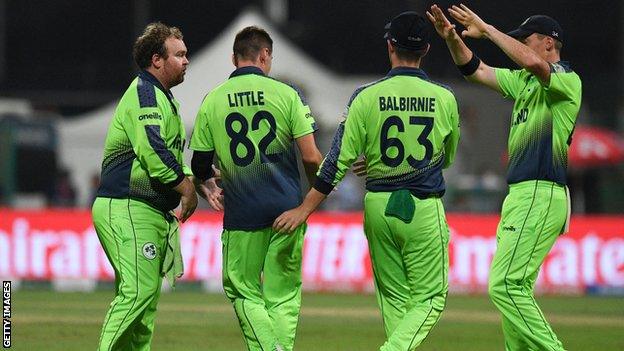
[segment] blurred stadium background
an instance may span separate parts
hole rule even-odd
[[[316,138],[325,153],[348,97],[357,86],[382,76],[388,69],[382,26],[394,15],[409,8],[423,12],[432,1],[305,1],[281,0],[180,2],[139,0],[122,2],[61,0],[50,2],[0,0],[0,278],[13,281],[13,348],[17,350],[82,350],[95,348],[100,326],[112,295],[113,274],[92,227],[89,209],[98,182],[102,148],[112,109],[136,71],[131,59],[131,44],[147,23],[157,20],[182,28],[191,59],[185,82],[172,90],[181,105],[188,135],[203,95],[231,73],[230,53],[235,32],[253,23],[266,28],[275,40],[273,76],[294,83],[303,89],[321,129]],[[563,27],[566,39],[562,54],[583,79],[583,103],[571,149],[569,172],[574,211],[570,233],[560,238],[542,268],[537,286],[545,312],[569,350],[624,350],[624,61],[624,3],[620,1],[490,1],[465,1],[485,19],[502,30],[511,30],[532,14],[541,13],[555,17]],[[432,350],[499,350],[503,342],[497,313],[484,295],[500,206],[505,193],[505,151],[511,103],[490,92],[464,83],[440,40],[432,36],[432,47],[422,66],[433,79],[453,86],[460,105],[462,136],[456,164],[446,174],[448,190],[444,200],[452,232],[450,285],[453,292],[441,321],[421,349]],[[324,205],[324,211],[311,217],[304,250],[303,277],[306,291],[297,343],[298,350],[375,350],[385,339],[375,301],[367,245],[361,229],[363,181],[350,174]],[[209,211],[205,203],[181,230],[186,273],[178,292],[163,295],[153,349],[190,350],[243,350],[243,342],[230,306],[220,293],[221,245],[221,214]],[[512,68],[514,64],[489,42],[468,43],[488,64]],[[452,2],[438,1],[443,8]]]

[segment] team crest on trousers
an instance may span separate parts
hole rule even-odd
[[[147,242],[149,243],[144,244],[142,250],[144,257],[150,260],[154,259],[157,255],[157,250],[155,244],[151,242]]]

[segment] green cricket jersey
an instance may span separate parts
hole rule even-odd
[[[185,129],[178,113],[179,105],[170,91],[166,91],[157,79],[147,71],[142,71],[125,92],[116,109],[106,137],[101,175],[101,184],[97,193],[98,197],[121,198],[130,198],[142,201],[165,212],[173,209],[179,205],[180,195],[173,188],[183,180],[185,175],[192,175],[191,171],[183,162],[183,150],[185,142]]]
[[[446,188],[441,171],[453,162],[459,138],[459,120],[457,103],[453,93],[449,88],[430,81],[422,69],[399,67],[393,69],[382,79],[357,89],[352,96],[345,112],[345,120],[339,125],[330,150],[323,162],[319,171],[315,188],[326,195],[343,178],[346,172],[359,155],[363,153],[366,157],[367,178],[365,187],[370,191],[392,191],[400,189],[408,189],[417,197],[442,196]]]
[[[561,61],[551,65],[550,85],[544,86],[538,78],[526,70],[495,69],[497,81],[505,97],[515,100],[512,115],[508,146],[509,161],[507,181],[511,184],[527,180],[547,180],[566,185],[566,172],[568,160],[568,151],[581,102],[581,81],[578,75],[572,71],[568,63]]]
[[[248,66],[235,70],[226,81],[210,92],[205,98],[198,113],[189,147],[196,151],[215,151],[219,159],[224,197],[224,228],[230,230],[253,230],[271,226],[274,220],[284,211],[298,206],[302,199],[299,174],[294,145],[294,139],[313,133],[317,127],[307,104],[295,88],[267,76],[258,67]]]

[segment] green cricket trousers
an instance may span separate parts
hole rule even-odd
[[[398,218],[386,215],[385,210],[392,192],[368,192],[365,197],[365,210],[364,227],[369,246],[378,303],[382,314],[387,340],[381,347],[381,351],[404,351],[417,349],[438,321],[444,308],[448,289],[448,254],[449,232],[441,199],[435,197],[423,199],[412,196],[415,206],[412,220],[408,223]]]
[[[536,302],[533,291],[540,267],[558,237],[563,231],[567,220],[569,200],[566,187],[549,181],[534,180],[512,184],[503,205],[500,222],[497,229],[497,248],[492,261],[488,290],[490,298],[502,315],[502,324],[506,350],[539,350],[558,351],[564,349]]]
[[[225,293],[232,303],[245,339],[247,349],[251,351],[280,351],[293,350],[301,302],[301,270],[304,235],[307,225],[304,223],[290,234],[281,234],[274,231],[271,227],[253,231],[231,230],[224,230],[222,234],[223,256],[223,285]]]
[[[107,313],[101,332],[98,350],[149,350],[153,332],[157,305],[160,295],[162,280],[161,272],[163,255],[169,233],[178,230],[177,220],[171,216],[166,215],[144,203],[129,199],[116,199],[97,197],[91,209],[96,232],[104,250],[115,272],[116,294]]]

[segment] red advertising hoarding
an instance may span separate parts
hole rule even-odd
[[[17,211],[4,209],[0,211],[0,278],[41,280],[70,279],[113,280],[113,272],[101,248],[88,211]],[[624,288],[624,216],[594,217],[576,217],[572,218],[570,233],[561,236],[545,261],[537,283],[540,289],[548,291],[582,291],[589,287],[596,286]],[[305,288],[309,290],[338,290],[359,291],[372,289],[372,277],[366,239],[363,233],[361,213],[321,213],[311,216],[305,239],[302,270]],[[449,285],[453,291],[484,291],[487,285],[489,266],[495,247],[495,232],[499,216],[480,215],[448,214],[448,221],[451,228]],[[181,226],[181,239],[185,268],[184,281],[206,281],[210,286],[219,286],[221,277],[221,215],[209,212],[198,212],[186,223]]]

